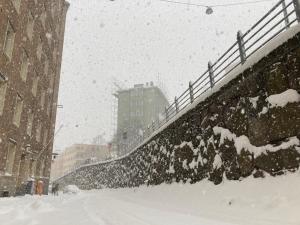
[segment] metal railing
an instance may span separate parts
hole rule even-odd
[[[154,132],[160,128],[188,106],[194,102],[197,98],[213,87],[236,68],[245,63],[250,56],[251,56],[264,46],[279,34],[290,28],[291,26],[300,22],[300,0],[280,0],[258,21],[248,30],[245,32],[238,31],[236,40],[232,46],[213,63],[209,61],[207,69],[196,81],[190,82],[188,87],[179,97],[175,97],[174,101],[170,106],[165,109],[163,120],[157,120],[152,122],[144,131],[143,137],[139,136],[133,137],[125,150],[127,152],[134,149],[146,139],[150,137]]]

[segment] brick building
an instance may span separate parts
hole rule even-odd
[[[28,181],[42,179],[45,183],[47,188],[49,181],[52,149],[55,124],[58,93],[66,14],[69,4],[63,0],[0,0],[0,196],[23,194]]]

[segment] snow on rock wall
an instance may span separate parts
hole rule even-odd
[[[287,171],[294,171],[298,169],[300,161],[300,47],[300,33],[276,49],[253,66],[245,71],[214,94],[179,118],[155,136],[148,142],[126,157],[114,161],[83,167],[57,180],[61,185],[74,184],[82,189],[130,187],[144,185],[157,185],[162,183],[183,182],[194,183],[206,178],[218,185],[223,179],[238,180],[248,176],[262,177],[268,174],[273,176],[283,174]]]

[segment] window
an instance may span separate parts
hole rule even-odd
[[[36,160],[32,159],[31,158],[30,165],[30,173],[29,173],[33,178],[35,176],[36,164]]]
[[[51,100],[49,96],[48,98],[47,111],[47,115],[49,116],[50,115],[51,107],[52,103],[51,105]]]
[[[40,103],[42,111],[44,108],[45,103],[45,99],[46,95],[45,97],[45,91],[43,91],[42,90]]]
[[[28,69],[29,63],[29,59],[28,55],[25,50],[26,49],[23,49],[21,62],[22,63],[21,66],[20,75],[22,80],[25,82],[27,78]]]
[[[46,161],[44,157],[41,161],[40,165],[40,169],[39,173],[40,177],[43,177],[45,172],[45,165]]]
[[[48,58],[46,58],[44,68],[44,75],[47,76],[48,75],[49,67],[49,62]]]
[[[54,64],[56,62],[57,54],[56,46],[53,51],[53,60]]]
[[[29,12],[27,26],[26,30],[28,38],[29,38],[31,41],[33,37],[34,25],[35,22],[34,17],[32,13],[33,12]]]
[[[49,88],[50,86],[50,93],[52,93],[54,88],[54,73],[50,74],[52,75],[50,79]]]
[[[59,35],[60,29],[59,25],[58,24],[60,23],[57,23],[55,29],[56,34]]]
[[[36,71],[35,70],[35,75],[33,79],[32,88],[32,93],[35,97],[37,93],[37,91],[39,81],[39,77]]]
[[[41,121],[38,121],[36,128],[36,141],[39,142],[40,142],[41,137],[41,133],[42,127]]]
[[[30,136],[31,136],[33,124],[34,114],[33,116],[32,110],[29,110],[28,115],[27,128],[26,133]]]
[[[51,5],[51,13],[53,20],[55,17],[55,13],[56,7],[54,2],[52,2]]]
[[[45,147],[48,143],[47,144],[48,136],[48,131],[49,130],[45,129],[43,139],[43,146]]]
[[[15,32],[10,22],[11,21],[8,21],[6,33],[4,44],[3,52],[4,50],[4,52],[8,57],[10,60],[12,57],[13,50],[14,44]]]
[[[37,48],[37,56],[40,61],[41,59],[43,49],[43,45],[41,35],[39,38],[39,42]]]
[[[20,10],[21,0],[11,0],[13,4],[16,9],[17,12],[19,13]]]
[[[13,120],[13,122],[18,128],[20,124],[21,117],[23,106],[23,101],[22,97],[18,94],[17,95],[15,106]]]
[[[0,115],[2,115],[4,107],[6,94],[7,86],[7,82],[6,82],[2,80],[0,80]],[[4,77],[3,79],[5,80],[5,78],[1,73],[0,72],[0,76],[3,77]]]
[[[12,175],[13,171],[14,162],[15,160],[16,148],[16,143],[13,141],[9,141],[8,143],[8,147],[6,159],[6,169],[5,171],[7,175]]]
[[[43,5],[43,11],[40,17],[41,22],[44,28],[45,29],[47,14],[46,13],[47,11],[45,3]]]

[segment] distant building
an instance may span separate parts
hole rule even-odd
[[[66,148],[62,153],[53,160],[51,170],[51,180],[54,180],[64,175],[69,172],[74,170],[82,165],[104,161],[110,158],[110,153],[108,145],[97,145],[79,144],[75,144],[70,147]]]
[[[45,184],[45,193],[47,192],[52,154],[53,139],[56,116],[56,111],[61,65],[66,15],[69,4],[63,0],[25,0],[0,0],[0,7],[0,197],[21,194],[28,188],[28,183],[34,184],[35,180],[43,180]]]
[[[125,154],[129,151],[128,146],[136,137],[142,139],[148,125],[152,124],[152,121],[158,120],[159,118],[163,117],[165,111],[165,107],[169,105],[167,98],[159,88],[153,85],[153,81],[145,85],[141,84],[136,84],[133,88],[124,90],[120,90],[115,94],[118,99],[118,104],[117,127],[117,141],[118,154],[121,155]]]

